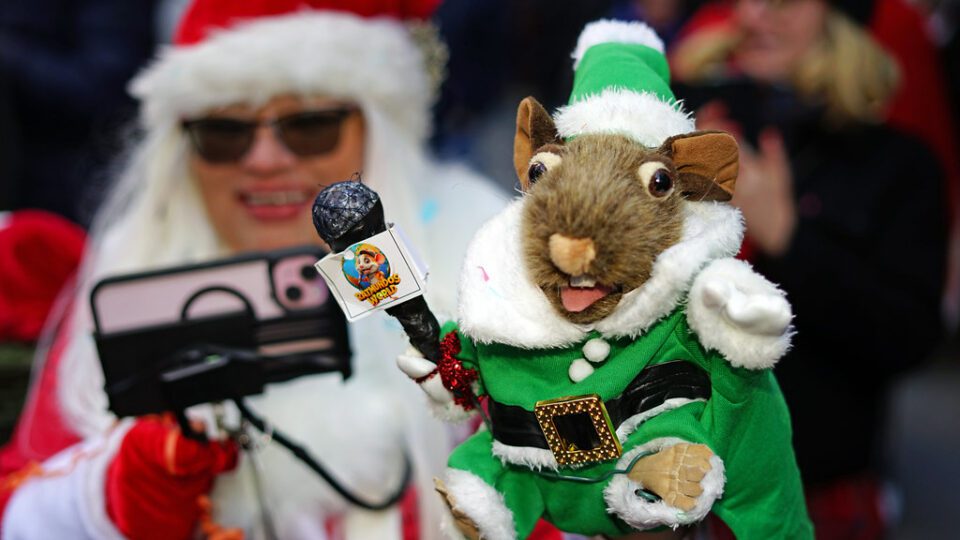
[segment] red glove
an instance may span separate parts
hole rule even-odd
[[[184,437],[175,422],[168,417],[145,417],[138,420],[125,436],[117,453],[107,472],[106,485],[106,501],[108,515],[121,532],[130,540],[167,539],[175,540],[192,538],[202,514],[201,500],[211,489],[215,476],[236,467],[239,451],[232,440],[203,443]]]

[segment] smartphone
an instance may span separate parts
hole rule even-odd
[[[96,342],[112,411],[121,416],[147,414],[184,406],[262,391],[263,385],[313,373],[340,372],[345,378],[350,375],[350,352],[345,319],[313,264],[327,253],[314,245],[276,251],[253,253],[209,262],[105,278],[93,286],[90,296]],[[210,355],[210,351],[228,351],[244,361],[233,366],[210,364],[215,361],[224,362],[224,354]]]

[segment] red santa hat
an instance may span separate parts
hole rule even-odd
[[[216,107],[237,103],[259,104],[281,94],[320,95],[342,98],[394,113],[400,123],[416,132],[426,132],[424,113],[433,102],[435,87],[429,76],[423,50],[417,45],[405,23],[422,21],[431,15],[440,0],[195,0],[188,8],[175,35],[174,44],[162,51],[158,59],[131,82],[131,93],[142,101],[143,120],[151,128]]]

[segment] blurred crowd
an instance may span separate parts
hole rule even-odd
[[[740,256],[785,290],[796,311],[794,348],[778,365],[777,376],[791,410],[796,450],[818,539],[946,538],[959,497],[947,487],[960,469],[947,456],[960,446],[960,426],[932,432],[915,428],[955,404],[960,390],[960,349],[957,344],[960,299],[960,2],[953,0],[568,0],[445,0],[432,16],[449,55],[432,120],[431,152],[443,160],[466,162],[506,192],[514,189],[512,150],[516,103],[531,94],[551,110],[563,104],[572,83],[570,52],[584,23],[604,17],[648,22],[665,40],[676,93],[703,128],[735,133],[741,148],[740,174],[733,203],[742,210],[748,235]],[[120,165],[143,134],[127,84],[173,36],[173,29],[187,2],[176,0],[6,0],[0,4],[0,210],[16,211],[0,219],[0,342],[25,359],[40,336],[44,319],[81,258],[82,230],[90,227]],[[23,209],[43,209],[67,220],[52,218],[44,241],[4,231],[37,217]],[[257,246],[228,234],[243,227],[228,223],[218,233],[239,251]],[[0,383],[22,397],[27,377],[8,375]],[[417,216],[436,211],[433,199],[409,212]],[[2,435],[8,435],[16,411],[7,410]]]

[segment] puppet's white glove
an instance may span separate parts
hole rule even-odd
[[[430,408],[436,417],[449,422],[460,422],[473,416],[474,410],[466,410],[455,402],[453,393],[444,386],[436,365],[423,357],[418,351],[411,347],[403,354],[397,358],[397,364],[401,371],[420,386],[428,398]]]
[[[791,307],[780,291],[746,291],[729,281],[713,280],[703,284],[703,303],[708,308],[717,310],[730,324],[739,328],[748,333],[771,336],[780,336],[786,332],[792,317]]]
[[[689,294],[687,313],[690,326],[697,334],[705,348],[720,351],[734,366],[752,369],[770,368],[789,349],[792,333],[792,309],[783,292],[773,284],[755,272],[746,262],[733,259],[721,259],[712,262],[695,279]]]

